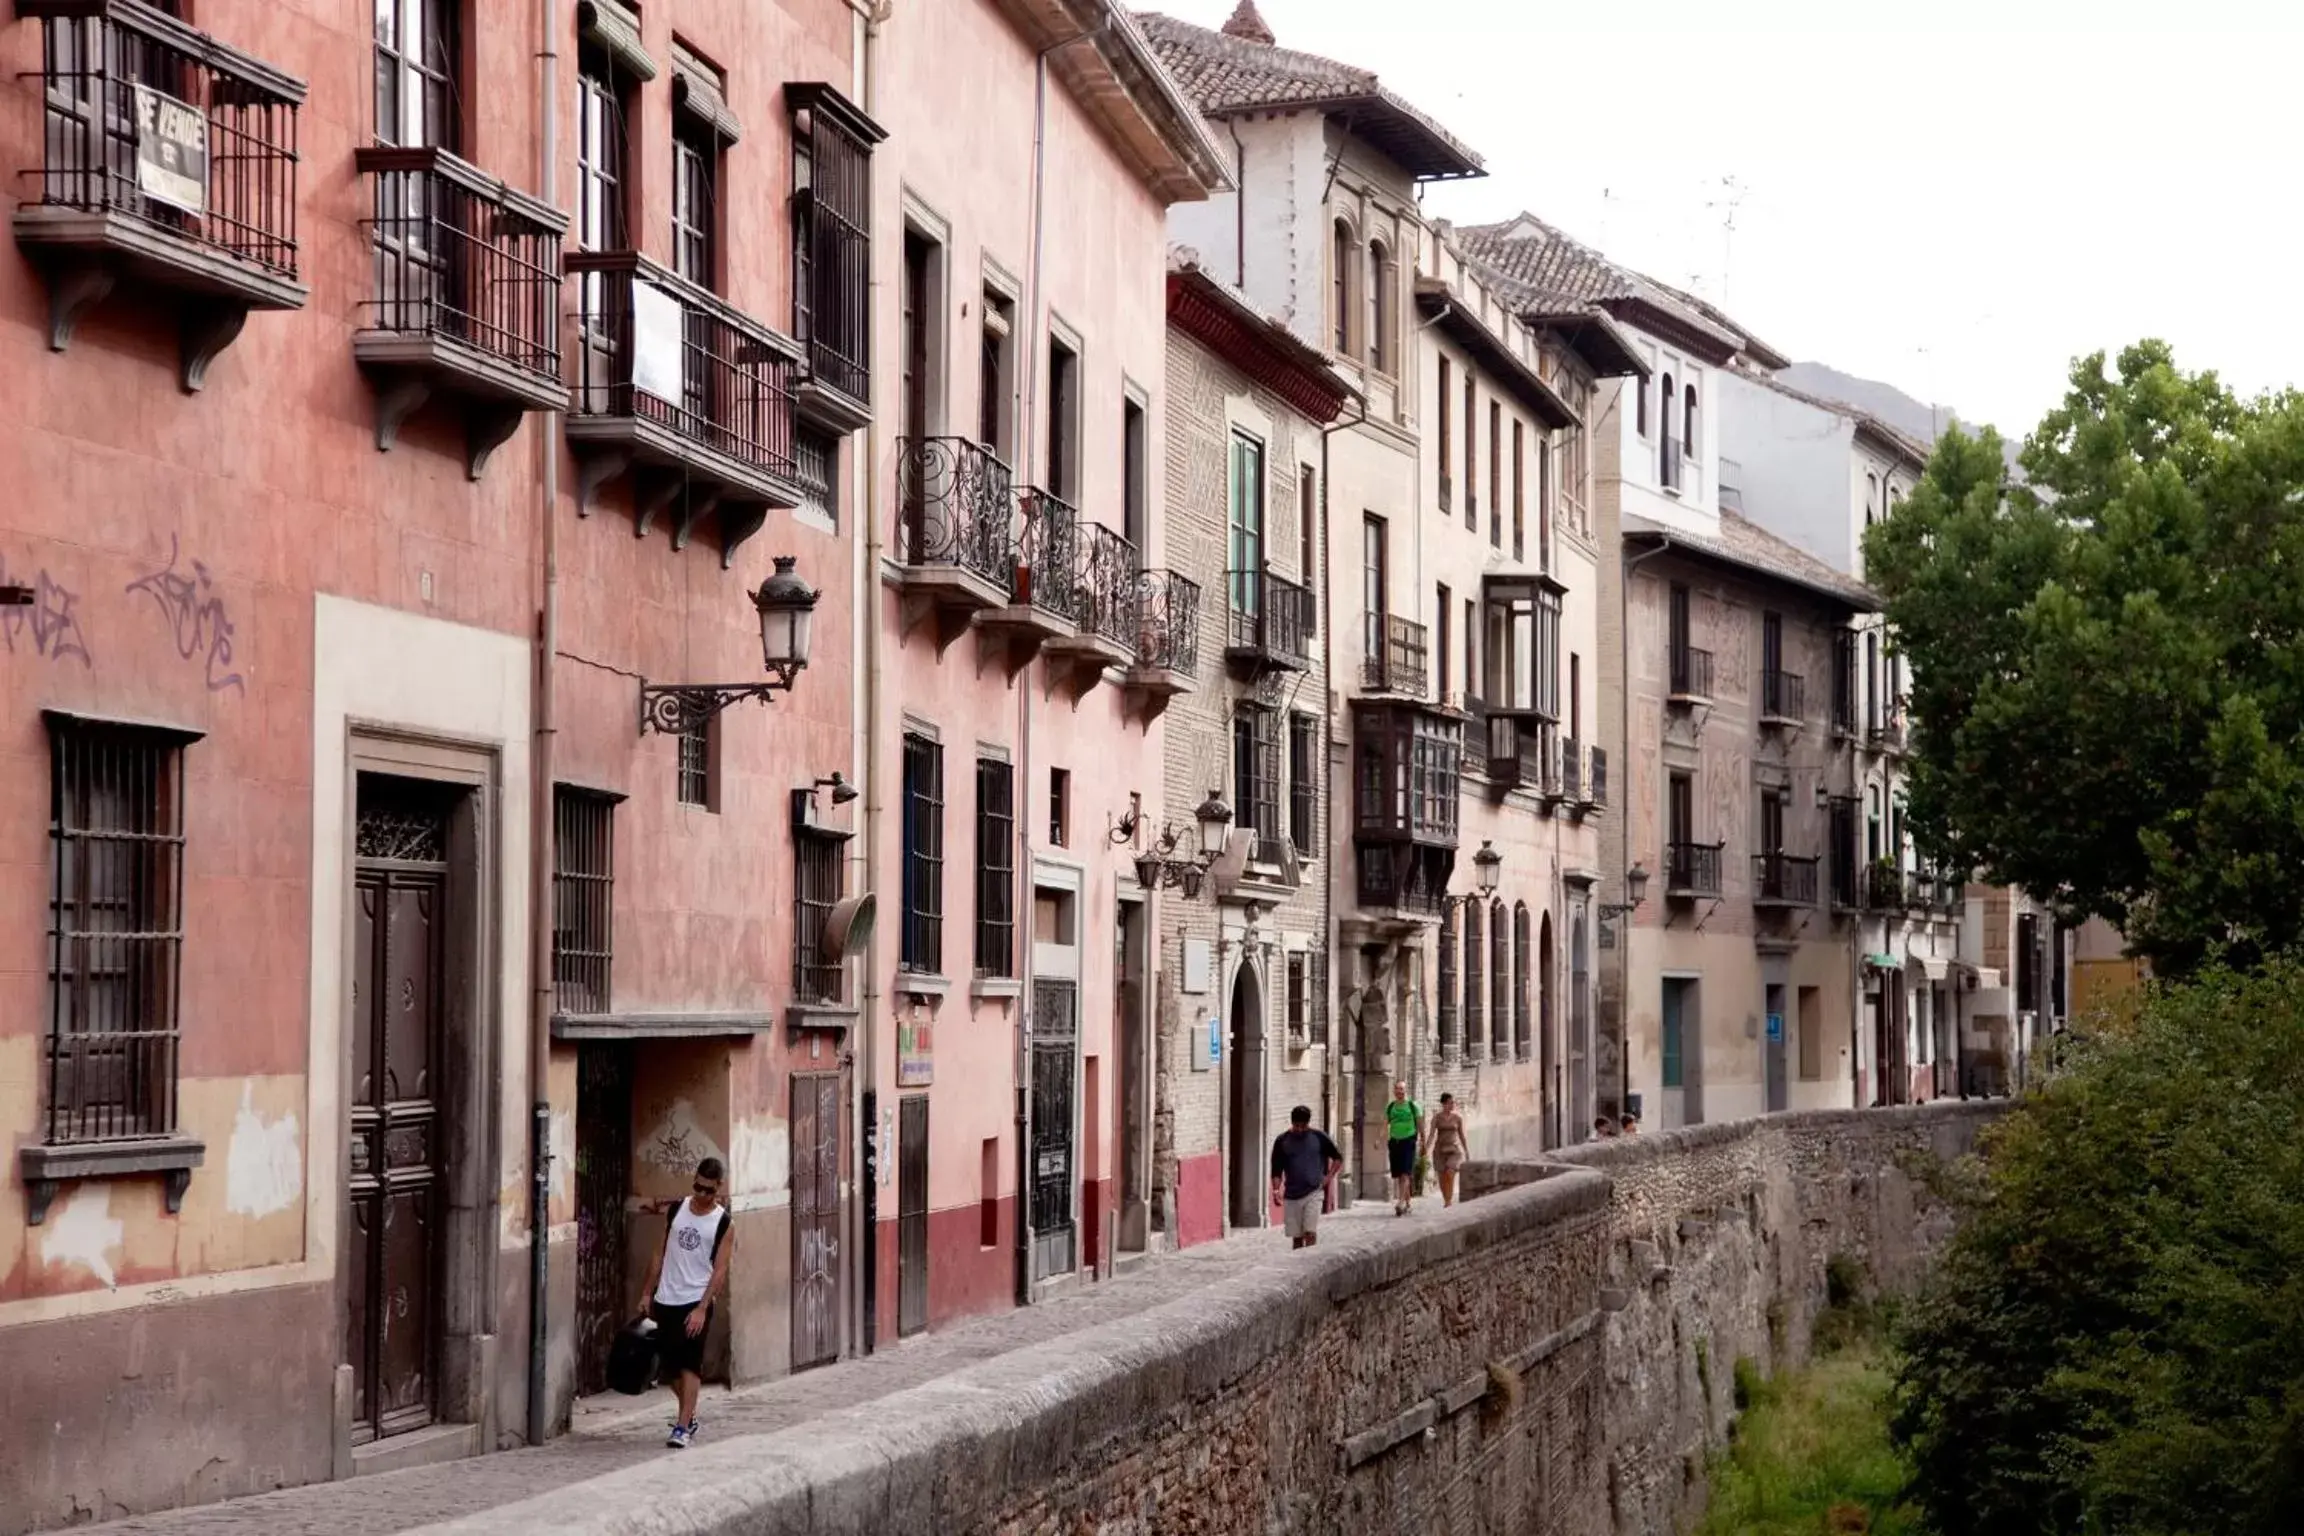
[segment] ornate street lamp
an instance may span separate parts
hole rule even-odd
[[[1151,849],[1135,857],[1138,882],[1147,890],[1179,888],[1187,900],[1197,899],[1206,875],[1226,849],[1233,812],[1213,787],[1195,812],[1200,851],[1195,858],[1176,857],[1176,850],[1181,840],[1181,829],[1171,824],[1165,827]]]
[[[1632,912],[1642,905],[1649,874],[1643,865],[1636,862],[1626,874],[1625,885],[1629,901],[1622,903],[1602,903],[1598,909],[1601,920],[1606,923]]]
[[[1499,885],[1502,855],[1494,849],[1492,841],[1484,840],[1473,858],[1475,877],[1475,890],[1469,893],[1443,895],[1442,900],[1445,910],[1456,910],[1475,902],[1486,904],[1494,897]]]
[[[733,703],[750,698],[768,702],[777,692],[790,691],[809,660],[812,638],[812,613],[821,595],[795,573],[795,556],[775,556],[773,573],[751,597],[759,621],[766,681],[740,684],[652,685],[642,682],[639,731],[676,735],[690,734]]]

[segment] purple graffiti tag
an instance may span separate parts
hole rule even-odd
[[[231,689],[245,691],[243,676],[232,670],[235,630],[226,605],[204,563],[193,560],[191,576],[176,571],[180,553],[177,535],[171,534],[171,557],[165,566],[127,585],[127,593],[143,592],[154,600],[171,630],[179,655],[187,660],[204,655],[207,688],[213,693]]]
[[[75,658],[92,668],[92,659],[77,613],[78,595],[55,581],[45,568],[30,574],[30,580],[10,576],[5,560],[0,558],[0,588],[14,588],[30,594],[31,601],[0,605],[0,643],[12,654],[17,653],[19,637],[29,638],[33,653],[55,663]]]

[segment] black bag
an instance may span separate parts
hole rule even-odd
[[[608,1384],[616,1391],[625,1395],[641,1395],[655,1385],[659,1355],[652,1324],[644,1318],[635,1320],[619,1332],[612,1344],[607,1366]]]

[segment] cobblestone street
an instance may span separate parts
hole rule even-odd
[[[600,1397],[579,1405],[573,1432],[542,1447],[296,1489],[83,1528],[119,1536],[223,1536],[390,1536],[498,1508],[673,1452],[663,1446],[669,1395],[656,1390],[640,1398]],[[1110,1321],[1151,1311],[1261,1265],[1290,1262],[1285,1238],[1269,1229],[1151,1259],[1107,1282],[1068,1285],[1040,1305],[978,1319],[883,1348],[879,1353],[735,1391],[709,1387],[699,1407],[704,1447],[795,1428],[817,1417],[883,1398],[1001,1355],[1061,1340]],[[1384,1202],[1369,1202],[1329,1218],[1322,1249],[1366,1246],[1398,1231]],[[1420,1216],[1439,1211],[1437,1199],[1418,1203]]]

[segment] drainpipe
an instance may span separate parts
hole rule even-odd
[[[1248,183],[1245,172],[1245,146],[1235,118],[1227,120],[1236,153],[1235,179],[1237,184],[1235,194],[1235,288],[1245,295],[1245,205]]]
[[[529,1084],[532,1103],[530,1223],[529,1341],[526,1441],[541,1445],[549,1426],[547,1354],[548,1350],[550,1141],[550,1031],[554,1000],[552,973],[552,904],[554,747],[556,732],[555,662],[558,626],[557,500],[560,441],[558,411],[543,412],[539,431],[542,587],[538,632],[537,677],[531,758],[531,983]],[[548,206],[556,201],[557,47],[557,0],[540,0],[539,196]]]
[[[1321,428],[1320,437],[1320,600],[1324,697],[1321,801],[1333,819],[1338,802],[1333,785],[1333,763],[1337,741],[1334,703],[1335,622],[1330,541],[1332,536],[1331,441],[1335,432],[1367,422],[1367,396],[1360,393],[1358,416],[1351,422],[1335,421]],[[1336,865],[1340,856],[1331,824],[1329,857],[1323,860],[1322,942],[1329,948],[1329,986],[1338,996],[1333,1018],[1342,1026],[1341,989],[1343,984],[1335,928]],[[1336,1126],[1338,1027],[1332,1034],[1322,1072],[1322,1127]],[[1356,1109],[1353,1147],[1340,1180],[1356,1199],[1359,1115]],[[1338,1205],[1349,1204],[1340,1188]],[[1355,1041],[1354,1061],[1361,1056]]]
[[[877,489],[886,423],[876,412],[866,432],[861,471],[863,536],[853,580],[857,652],[865,658],[858,684],[865,727],[861,762],[855,766],[863,792],[864,828],[860,883],[869,891],[881,833],[885,789],[879,767],[883,736],[880,716],[882,653],[881,595],[878,575],[883,548]],[[853,1218],[860,1231],[851,1232],[851,1252],[857,1255],[859,1329],[856,1334],[865,1355],[876,1350],[879,1270],[877,1237],[880,1170],[891,1149],[881,1145],[878,1118],[881,924],[875,922],[866,942],[860,989],[858,1099],[862,1195]],[[862,98],[867,115],[877,110],[877,45],[886,12],[882,7],[866,17],[862,31]],[[877,294],[868,313],[877,312]]]
[[[1637,555],[1622,555],[1621,520],[1618,539],[1621,562],[1619,632],[1619,652],[1622,659],[1619,690],[1620,748],[1626,761],[1619,768],[1628,791],[1631,780],[1631,744],[1629,734],[1629,704],[1631,693],[1629,627],[1629,592],[1634,571],[1648,560],[1668,552],[1674,545],[1668,537],[1661,538],[1653,547]],[[1620,1116],[1629,1109],[1629,1029],[1632,929],[1634,912],[1623,912],[1619,948],[1620,980],[1618,1010],[1618,1082],[1617,1111]],[[1632,808],[1627,797],[1621,820],[1622,880],[1632,867]]]

